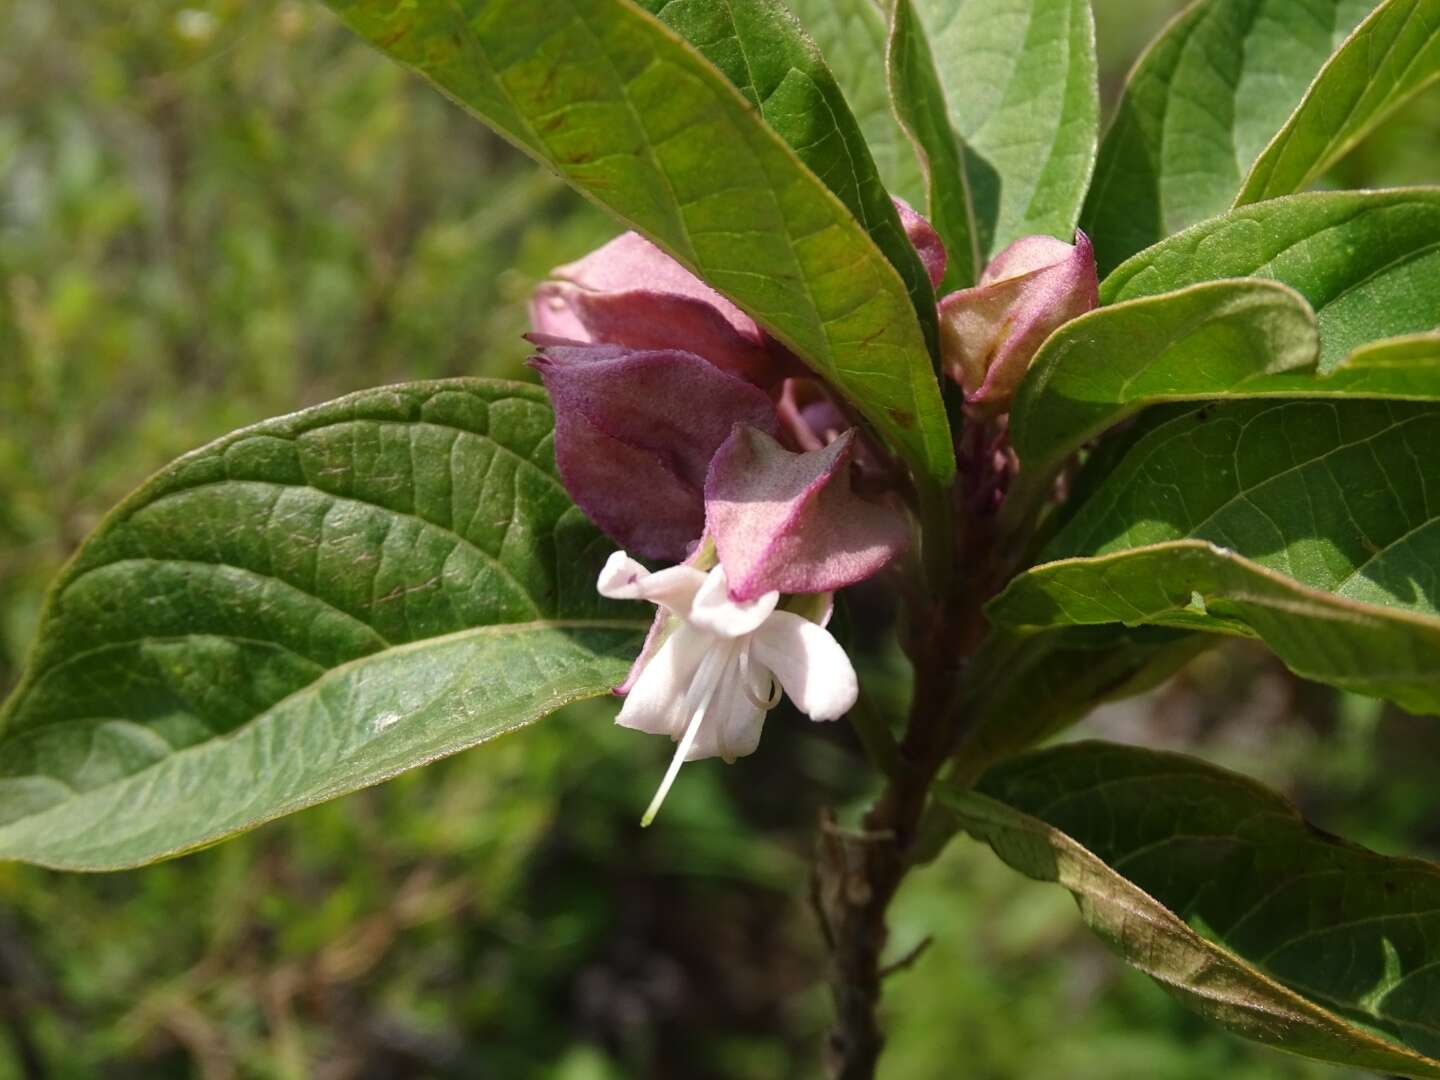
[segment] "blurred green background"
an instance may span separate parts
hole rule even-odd
[[[688,767],[657,828],[636,825],[669,747],[613,728],[601,703],[202,853],[140,872],[83,878],[0,864],[0,1077],[78,1077],[688,1077],[814,1077],[827,1014],[820,946],[808,914],[806,868],[818,808],[859,802],[865,775],[848,735],[777,715],[759,755],[732,769],[715,762]],[[108,506],[165,461],[236,426],[386,381],[461,374],[522,375],[525,296],[548,267],[576,257],[613,233],[612,224],[429,90],[349,37],[320,6],[306,1],[2,0],[0,21],[0,691],[15,680],[47,581]],[[978,845],[958,841],[938,864],[911,880],[894,913],[896,955],[933,936],[928,954],[891,980],[886,1012],[894,1035],[883,1075],[894,1078],[1332,1078],[1352,1075],[1246,1045],[1208,1029],[1087,937],[1066,893],[1016,878]],[[1323,826],[1387,851],[1440,851],[1430,763],[1440,751],[1433,725],[1297,684],[1262,656],[1239,648],[1209,655],[1164,690],[1091,719],[1086,733],[1185,748],[1246,768],[1289,790]],[[1390,120],[1331,179],[1350,187],[1440,180],[1440,90]],[[1175,3],[1170,0],[1098,0],[1107,97]],[[903,672],[882,647],[857,639],[871,688],[899,687]],[[867,625],[884,598],[859,596],[850,623]]]

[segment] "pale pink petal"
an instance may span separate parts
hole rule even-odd
[[[948,374],[964,387],[968,404],[989,413],[1006,410],[1034,355],[1048,336],[1061,325],[1098,305],[1098,287],[1093,247],[1083,232],[1077,232],[1075,246],[1046,236],[1027,237],[1015,242],[992,261],[976,287],[955,292],[939,301],[942,358]]]
[[[706,486],[707,531],[714,539],[732,599],[749,601],[769,592],[798,593],[829,592],[872,576],[905,549],[910,534],[906,518],[896,509],[861,499],[851,489],[850,469],[854,430],[849,431],[825,448],[802,454],[790,453],[764,432],[739,425],[712,459]]]
[[[775,674],[787,695],[800,711],[817,721],[835,720],[844,715],[854,704],[858,695],[858,680],[846,653],[829,631],[803,617],[784,611],[776,611],[752,638],[752,659]]]

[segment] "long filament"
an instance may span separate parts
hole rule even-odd
[[[728,665],[733,645],[728,644],[712,650],[705,655],[687,700],[698,692],[699,699],[660,785],[641,820],[641,827],[647,827],[652,823],[676,778],[680,768],[697,737],[703,718],[711,703],[721,680],[721,676]]]

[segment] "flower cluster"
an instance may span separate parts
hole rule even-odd
[[[644,821],[651,820],[684,761],[717,756],[729,762],[756,750],[765,716],[785,694],[814,721],[838,719],[855,703],[858,682],[846,654],[826,628],[834,591],[878,574],[908,547],[911,525],[896,492],[901,471],[891,458],[852,424],[844,402],[756,322],[644,238],[628,232],[575,263],[556,269],[532,300],[533,360],[554,404],[556,465],[572,498],[621,547],[606,564],[597,586],[606,597],[649,601],[658,607],[652,630],[619,693],[626,697],[616,722],[677,741],[676,754]],[[1055,325],[1094,305],[1094,259],[1082,234],[1075,247],[1043,236],[1020,241],[995,259],[976,288],[951,293],[939,305],[946,367],[979,413],[1003,410],[1036,348]],[[897,199],[900,220],[936,287],[944,277],[947,257],[939,237],[924,219]],[[652,573],[628,553],[671,565]]]

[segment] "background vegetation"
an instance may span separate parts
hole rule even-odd
[[[855,802],[860,769],[846,731],[814,728],[782,713],[755,759],[687,770],[658,827],[641,833],[636,821],[668,754],[665,746],[613,728],[603,704],[258,831],[210,851],[139,872],[89,878],[0,865],[0,1077],[116,1077],[772,1077],[812,1075],[828,1009],[806,897],[808,848],[820,806]],[[609,221],[304,1],[7,0],[0,13],[0,471],[0,692],[15,680],[47,581],[108,506],[163,462],[236,426],[385,381],[457,374],[522,375],[525,296],[548,267],[575,257],[613,233]],[[1252,1048],[1204,1026],[1087,937],[1066,893],[1017,878],[981,847],[962,840],[906,890],[896,916],[897,955],[932,938],[927,955],[893,977],[891,1077],[1319,1078],[1355,1075]],[[1186,749],[1251,769],[1263,744],[1270,781],[1290,790],[1316,821],[1382,849],[1440,852],[1433,777],[1440,731],[1375,704],[1300,685],[1257,653],[1232,648],[1209,655],[1161,692],[1093,717],[1084,731]],[[1440,180],[1440,91],[1431,91],[1375,134],[1339,171],[1347,187]],[[1173,0],[1097,0],[1102,56],[1110,93]],[[885,598],[862,594],[846,615],[871,688],[904,685],[888,646],[861,633]]]

